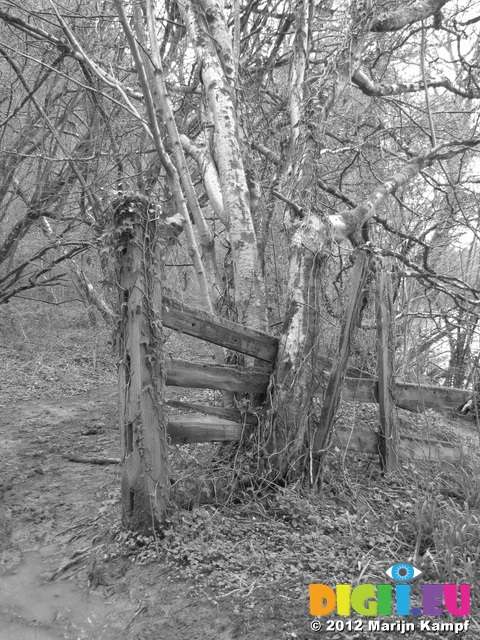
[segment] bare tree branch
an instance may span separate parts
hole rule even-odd
[[[371,96],[385,97],[395,95],[400,95],[408,93],[414,93],[422,91],[428,88],[443,88],[455,94],[468,99],[480,99],[480,91],[470,88],[466,89],[446,78],[427,81],[420,80],[413,82],[405,82],[388,84],[386,83],[375,83],[372,79],[367,76],[365,72],[359,69],[353,74],[352,79],[353,83],[366,95]]]
[[[370,26],[370,31],[377,32],[397,31],[403,28],[432,16],[441,10],[441,8],[450,0],[420,0],[411,4],[402,4],[396,10],[382,12],[374,18]]]

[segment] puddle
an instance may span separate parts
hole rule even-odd
[[[119,614],[114,604],[108,604],[102,596],[95,594],[86,595],[75,583],[66,580],[59,582],[45,583],[42,575],[57,568],[61,561],[51,559],[57,548],[45,547],[37,551],[26,552],[21,563],[14,568],[15,573],[0,576],[0,640],[114,640],[120,637],[119,629],[111,621]]]

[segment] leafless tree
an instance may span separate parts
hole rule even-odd
[[[428,375],[436,348],[447,343],[459,375],[445,374],[447,382],[464,383],[470,373],[464,364],[478,344],[478,185],[477,171],[479,75],[478,2],[466,0],[421,0],[409,2],[289,2],[197,0],[146,0],[136,5],[117,0],[112,5],[90,2],[79,7],[50,1],[44,5],[4,3],[0,46],[11,89],[4,99],[1,201],[10,207],[10,230],[2,241],[7,257],[40,219],[55,219],[54,235],[62,240],[84,228],[89,242],[98,236],[108,211],[106,189],[134,189],[162,203],[168,215],[179,214],[206,308],[262,331],[281,326],[279,352],[265,407],[264,447],[272,477],[284,480],[300,477],[327,446],[339,393],[327,398],[318,421],[311,402],[318,383],[319,357],[334,352],[353,263],[366,254],[365,289],[374,270],[389,269],[394,277],[398,321],[404,332],[399,338],[400,369],[406,376],[422,364],[422,375]],[[220,238],[228,251],[222,265],[218,253]],[[366,304],[360,302],[356,322],[360,328]],[[22,182],[19,176],[33,174],[44,178]],[[338,368],[338,389],[346,372],[343,365]],[[454,333],[468,319],[468,332]]]

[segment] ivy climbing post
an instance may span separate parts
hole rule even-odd
[[[165,520],[168,495],[167,420],[164,408],[164,379],[162,309],[162,265],[161,220],[156,207],[140,194],[125,194],[114,201],[116,267],[119,298],[118,348],[119,352],[118,387],[122,471],[121,490],[123,523],[137,530],[150,531]]]

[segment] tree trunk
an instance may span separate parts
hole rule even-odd
[[[257,241],[250,208],[249,195],[241,148],[234,104],[232,99],[231,86],[227,79],[230,75],[228,64],[219,58],[219,54],[214,44],[214,38],[209,32],[206,19],[201,9],[189,0],[179,0],[178,5],[195,51],[202,81],[212,114],[215,128],[215,158],[218,168],[224,207],[232,250],[235,287],[235,299],[238,321],[253,329],[265,330],[267,326],[266,295],[257,245]]]
[[[270,458],[270,470],[275,478],[287,481],[299,476],[304,469],[308,448],[305,439],[313,434],[308,433],[312,406],[312,398],[317,385],[315,381],[316,360],[319,350],[319,340],[322,328],[320,320],[321,287],[322,271],[326,268],[327,251],[330,243],[326,225],[318,218],[313,216],[307,221],[299,224],[292,237],[290,253],[287,310],[278,351],[276,370],[269,389],[269,395],[272,403],[268,413],[268,451],[274,455]]]
[[[289,100],[290,104],[292,191],[295,195],[290,217],[285,220],[291,234],[290,246],[287,311],[282,333],[275,376],[270,389],[271,405],[267,422],[270,434],[268,449],[275,454],[271,459],[274,475],[288,480],[298,476],[304,469],[307,455],[311,447],[305,438],[312,437],[312,397],[316,387],[315,366],[319,351],[319,341],[325,330],[320,320],[320,290],[332,237],[332,232],[324,214],[318,210],[319,194],[317,182],[319,168],[318,156],[323,140],[323,127],[336,99],[349,83],[353,67],[357,64],[366,34],[366,21],[352,19],[350,37],[346,46],[340,48],[336,57],[327,64],[321,87],[315,90],[305,80],[311,43],[309,35],[313,18],[309,3],[298,3],[295,19],[295,36],[290,74]]]

